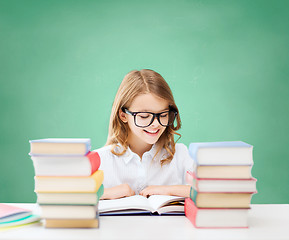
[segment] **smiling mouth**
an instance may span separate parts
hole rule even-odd
[[[159,129],[155,131],[150,131],[144,130],[145,132],[151,135],[155,135],[158,134],[159,130]]]

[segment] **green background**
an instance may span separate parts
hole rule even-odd
[[[35,202],[33,165],[28,155],[29,149],[29,140],[52,137],[91,137],[93,149],[103,146],[106,141],[110,111],[115,94],[120,83],[126,73],[134,69],[150,68],[162,74],[171,87],[182,118],[181,141],[187,145],[191,142],[241,140],[254,145],[254,159],[253,176],[257,178],[258,193],[252,198],[252,203],[289,203],[288,178],[289,159],[288,142],[289,129],[288,124],[289,110],[289,16],[288,11],[289,1],[244,1],[186,1],[182,0],[166,1],[61,1],[1,0],[0,5],[0,104],[1,108],[0,127],[0,202]]]

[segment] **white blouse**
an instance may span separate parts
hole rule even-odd
[[[157,150],[155,145],[147,152],[143,153],[142,159],[128,148],[124,155],[120,156],[117,156],[111,153],[111,146],[105,146],[96,150],[99,154],[101,160],[100,169],[104,171],[104,179],[103,184],[105,189],[111,187],[126,183],[131,187],[133,191],[137,194],[146,187],[152,185],[185,185],[185,174],[187,170],[193,171],[193,167],[194,163],[188,152],[187,146],[178,142],[175,147],[175,153],[172,161],[168,164],[161,166],[160,161],[164,156],[166,152],[164,148],[159,152],[155,158],[153,158]]]

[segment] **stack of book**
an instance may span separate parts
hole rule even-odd
[[[50,228],[99,228],[99,221],[98,202],[103,193],[103,171],[99,170],[100,162],[100,158],[97,152],[90,151],[90,139],[55,138],[30,140],[30,154],[35,170],[35,191],[37,195],[37,202],[40,206],[41,216],[45,221],[45,227]]]
[[[187,171],[186,176],[186,182],[192,186],[190,197],[185,200],[185,213],[194,226],[200,228],[248,228],[248,213],[250,206],[252,196],[256,191],[256,179],[252,177],[251,171],[253,164],[253,155],[252,157],[253,146],[241,141],[232,141],[230,142],[218,142],[196,143],[191,143],[189,147],[189,152],[195,163],[195,167],[194,172]]]

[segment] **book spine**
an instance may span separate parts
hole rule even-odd
[[[193,188],[191,192],[190,198],[195,204],[196,206],[197,204],[197,199],[198,191],[197,191]]]
[[[198,209],[197,208],[194,203],[190,198],[186,198],[185,201],[185,215],[191,222],[195,227],[197,227],[196,224],[196,218]]]
[[[100,165],[100,160],[101,162],[99,154],[96,152],[90,152],[87,154],[87,158],[89,159],[91,167],[91,174],[92,174],[97,171]]]
[[[103,182],[104,178],[104,174],[102,170],[98,170],[92,175],[91,176],[91,177],[94,181],[94,192],[97,192],[98,190],[101,186]]]
[[[104,192],[104,187],[102,183],[97,192],[97,198],[98,200],[96,201],[99,201]]]

